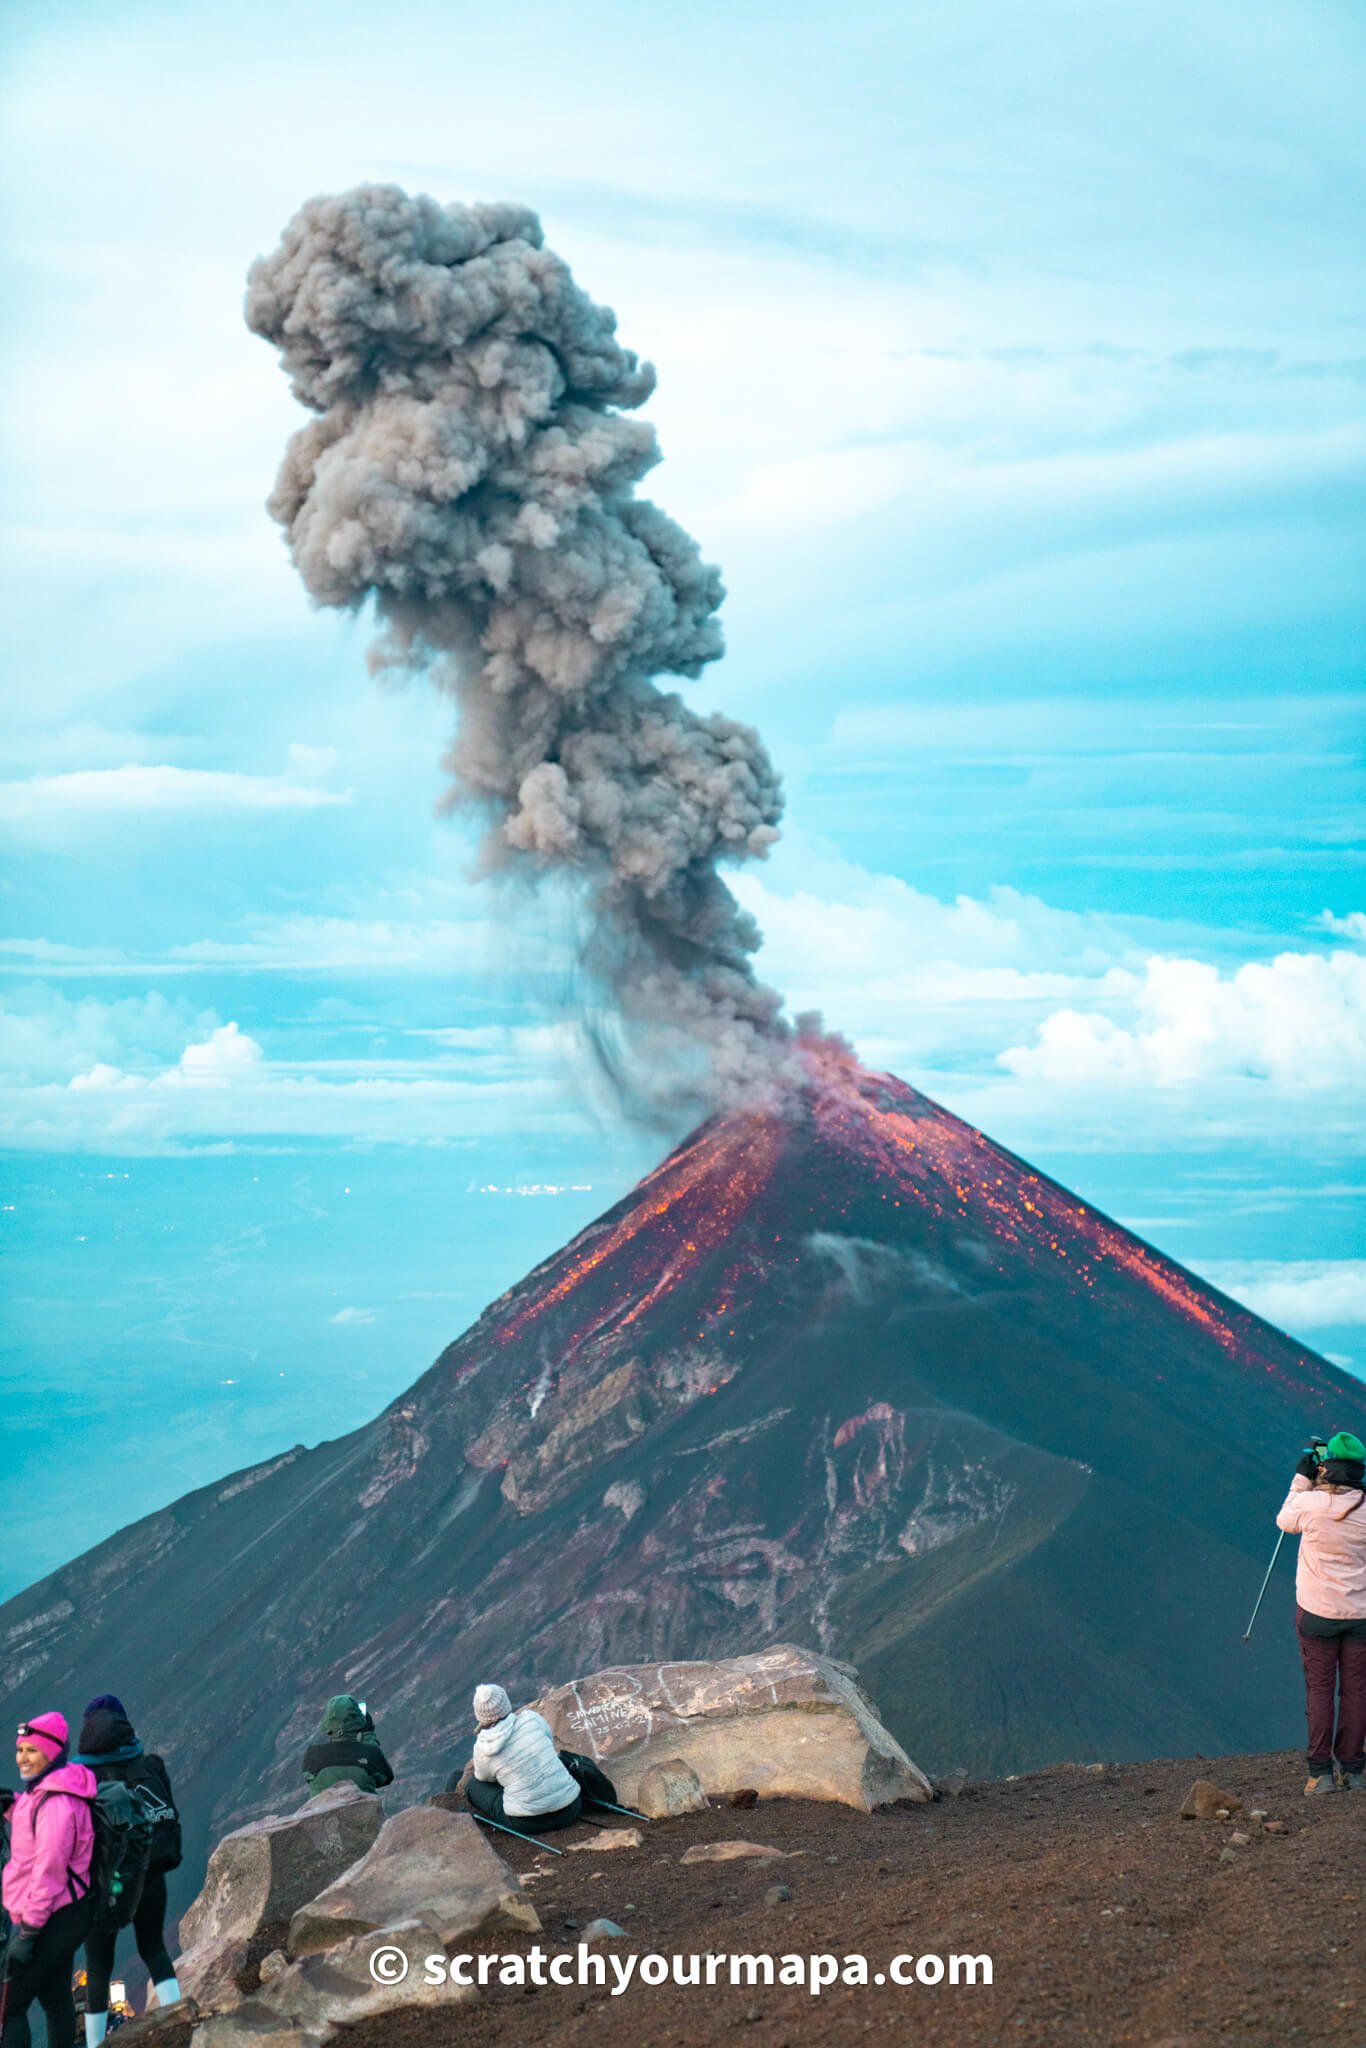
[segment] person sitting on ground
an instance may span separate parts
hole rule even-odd
[[[182,1995],[166,1945],[164,1931],[167,1908],[167,1873],[180,1865],[181,1829],[169,1775],[160,1756],[145,1753],[120,1699],[104,1693],[87,1704],[74,1761],[89,1767],[100,1784],[113,1780],[142,1789],[156,1817],[147,1872],[132,1922],[137,1951],[153,1983],[158,2011],[179,2001]],[[93,1930],[86,1939],[86,2010],[84,2023],[86,2048],[98,2048],[109,2030],[110,1990],[117,1939],[116,1930]]]
[[[329,1700],[320,1726],[304,1756],[302,1767],[311,1797],[342,1783],[351,1783],[368,1793],[376,1793],[393,1783],[394,1774],[380,1746],[373,1721],[364,1703],[349,1695],[337,1695]]]
[[[54,1710],[19,1725],[15,1759],[24,1784],[10,1811],[11,1845],[0,1886],[11,1923],[3,1998],[3,2048],[32,2048],[28,2009],[36,2001],[43,2011],[51,2044],[72,2043],[77,2028],[72,1982],[75,1955],[85,1937],[93,1908],[89,1895],[94,1838],[91,1806],[98,1788],[92,1771],[70,1760],[67,1719]]]
[[[581,1802],[579,1787],[560,1759],[547,1721],[532,1708],[513,1710],[508,1694],[500,1685],[479,1685],[472,1698],[478,1730],[473,1747],[472,1775],[465,1784],[465,1797],[480,1816],[524,1833],[543,1833],[571,1826],[580,1816]]]
[[[1277,1517],[1278,1527],[1301,1536],[1296,1582],[1296,1624],[1306,1683],[1308,1733],[1306,1797],[1335,1792],[1334,1760],[1343,1791],[1366,1792],[1366,1446],[1352,1432],[1340,1431],[1331,1438],[1321,1453],[1307,1452],[1298,1464],[1290,1492]]]

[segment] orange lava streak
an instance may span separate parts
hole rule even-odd
[[[649,1189],[654,1199],[636,1200],[612,1228],[571,1259],[556,1283],[501,1327],[496,1341],[508,1343],[533,1321],[566,1300],[595,1270],[608,1266],[643,1233],[647,1234],[632,1276],[632,1302],[621,1324],[633,1323],[656,1299],[730,1237],[746,1210],[768,1182],[785,1144],[786,1127],[780,1118],[766,1115],[721,1121],[647,1177],[636,1194]]]
[[[1108,1263],[1144,1283],[1172,1307],[1206,1329],[1227,1352],[1241,1351],[1244,1342],[1228,1320],[1166,1259],[1010,1157],[979,1132],[928,1102],[924,1116],[913,1116],[900,1106],[886,1108],[870,1097],[880,1081],[824,1047],[812,1063],[818,1078],[813,1108],[818,1125],[842,1146],[855,1148],[935,1214],[983,1217],[1002,1241],[1069,1260],[1085,1287],[1094,1286],[1091,1269]],[[882,1085],[897,1093],[905,1086],[888,1078]]]

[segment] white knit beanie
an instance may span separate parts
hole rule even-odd
[[[473,1698],[473,1707],[476,1720],[481,1727],[491,1727],[512,1713],[511,1701],[507,1693],[501,1686],[485,1684],[476,1688]]]

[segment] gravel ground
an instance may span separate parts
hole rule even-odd
[[[620,1997],[595,1989],[490,1990],[477,2002],[402,2013],[346,2031],[346,2048],[659,2048],[705,2048],[736,2032],[746,2048],[893,2040],[951,2048],[1097,2043],[1109,2048],[1191,2048],[1212,2041],[1278,2048],[1290,2042],[1366,2045],[1366,1800],[1353,1795],[1305,1803],[1300,1757],[1287,1753],[1088,1769],[1071,1766],[1015,1780],[967,1785],[957,1797],[863,1816],[839,1807],[782,1801],[650,1824],[642,1848],[548,1858],[500,1837],[499,1848],[531,1884],[549,1951],[571,1949],[594,1916],[610,1916],[628,1931],[615,1953],[863,1954],[871,1977],[897,1955],[989,1954],[993,1986],[834,1986],[817,1998],[789,1987],[629,1987]],[[1289,1828],[1272,1835],[1250,1820],[1182,1821],[1178,1812],[1191,1781],[1205,1775]],[[755,1841],[787,1851],[785,1861],[680,1865],[686,1847],[727,1838]],[[507,1936],[474,1947],[505,1950],[531,1946]],[[764,1902],[775,1883],[789,1887],[790,1901]]]

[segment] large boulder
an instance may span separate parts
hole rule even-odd
[[[316,1898],[300,1907],[291,1918],[287,1948],[294,1959],[400,1922],[416,1922],[432,1930],[431,1950],[495,1931],[537,1932],[541,1924],[515,1873],[496,1855],[472,1818],[425,1806],[405,1810],[385,1823],[368,1852]]]
[[[426,1922],[412,1919],[348,1938],[330,1949],[307,1954],[276,1975],[233,2015],[240,2025],[267,2033],[270,2022],[295,2026],[310,2040],[334,2040],[334,2030],[377,2016],[391,2016],[412,2005],[443,2009],[478,1997],[477,1989],[442,1979],[430,1982],[428,1958],[443,1958],[443,1946]],[[222,2048],[228,2048],[234,2037],[227,2035]]]
[[[241,1995],[237,1980],[246,1964],[253,1940],[265,1926],[286,1920],[361,1858],[380,1833],[384,1809],[377,1798],[345,1783],[320,1794],[292,1813],[254,1821],[224,1837],[211,1854],[203,1890],[179,1921],[182,1952],[175,1969],[181,1987],[207,2011],[234,2005]]]
[[[623,1804],[634,1805],[641,1780],[654,1766],[677,1760],[692,1768],[707,1794],[720,1797],[750,1787],[763,1796],[836,1801],[867,1811],[900,1799],[931,1800],[933,1787],[882,1725],[851,1668],[800,1647],[780,1645],[759,1653],[715,1661],[611,1668],[553,1689],[537,1702],[560,1747],[586,1752],[613,1777]]]

